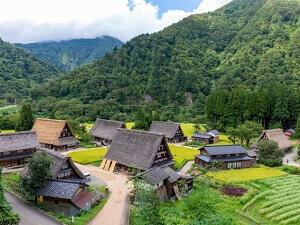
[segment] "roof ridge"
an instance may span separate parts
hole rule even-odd
[[[72,158],[68,156],[67,156],[53,150],[52,150],[45,148],[38,148],[38,150],[40,150],[51,155],[55,157],[62,158],[60,159]]]
[[[114,122],[121,123],[125,124],[125,122],[114,120],[110,120],[97,118],[96,120],[103,121]]]
[[[173,124],[180,125],[180,123],[167,121],[152,121],[152,123],[164,123]]]
[[[67,122],[67,120],[59,120],[55,119],[43,118],[36,118],[36,120],[42,120],[47,121],[60,122]]]
[[[203,147],[213,147],[226,146],[239,146],[243,147],[239,144],[230,144],[232,145],[228,144],[230,145],[206,145]]]
[[[131,132],[147,134],[152,135],[158,136],[160,137],[165,136],[164,134],[160,133],[147,131],[141,130],[131,129],[121,128],[117,128],[117,130]]]
[[[37,132],[35,131],[20,131],[22,132],[18,132],[6,133],[0,133],[0,136],[9,136],[13,135],[28,134],[32,134]]]
[[[51,181],[63,183],[70,183],[80,185],[78,182],[76,182],[68,180],[62,180],[50,178],[51,179],[47,179],[47,181]]]

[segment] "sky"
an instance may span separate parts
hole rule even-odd
[[[0,39],[14,43],[27,43],[54,40],[65,40],[77,38],[93,38],[105,35],[109,35],[117,38],[125,42],[140,34],[156,32],[190,15],[198,13],[203,13],[217,9],[231,1],[232,0],[0,0]]]

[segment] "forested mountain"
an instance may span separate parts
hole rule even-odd
[[[36,107],[42,113],[47,114],[51,113],[86,116],[92,120],[96,117],[120,119],[126,119],[128,114],[135,111],[137,106],[146,105],[157,109],[162,119],[167,120],[184,121],[204,113],[206,97],[214,90],[233,90],[238,87],[244,90],[263,89],[274,83],[286,84],[288,88],[297,89],[300,85],[300,0],[236,0],[212,13],[191,16],[157,33],[141,35],[124,44],[121,48],[117,49],[91,64],[77,69],[32,91],[32,98],[41,100]],[[41,107],[46,102],[50,105],[47,109]]]
[[[13,100],[16,98],[23,98],[29,95],[29,89],[33,87],[37,84],[44,82],[49,78],[57,76],[61,71],[57,68],[43,61],[38,59],[30,53],[23,49],[15,46],[9,43],[5,42],[0,39],[0,99],[4,98],[7,100]]]
[[[24,48],[32,53],[37,57],[54,65],[65,71],[69,71],[80,66],[91,62],[103,56],[107,52],[111,52],[114,48],[119,47],[123,44],[120,40],[109,36],[104,36],[93,39],[75,39],[56,42],[53,41],[49,42],[45,42],[25,44],[15,44],[18,46]]]

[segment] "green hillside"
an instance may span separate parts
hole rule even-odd
[[[182,121],[203,113],[206,97],[215,89],[232,90],[238,87],[248,90],[263,88],[269,85],[270,81],[285,84],[294,89],[300,87],[300,30],[299,26],[300,8],[300,0],[234,0],[233,2],[212,13],[191,16],[157,33],[141,35],[126,43],[120,48],[89,65],[81,67],[61,77],[57,80],[46,84],[34,90],[31,95],[36,99],[53,103],[51,109],[44,109],[43,113],[48,113],[52,110],[60,110],[60,114],[87,116],[91,119],[97,117],[121,119],[127,118],[128,114],[135,111],[137,106],[146,105],[158,108],[160,114],[163,119]]]
[[[55,42],[54,41],[48,42],[35,43],[25,44],[15,44],[18,46],[24,48],[32,53],[37,57],[54,65],[65,71],[69,71],[80,66],[91,62],[103,56],[106,52],[110,52],[116,47],[120,47],[123,43],[117,39],[112,37],[104,36],[93,39],[77,39]]]
[[[12,102],[16,98],[23,98],[29,95],[29,89],[35,86],[40,83],[45,82],[49,78],[54,77],[61,73],[59,69],[45,62],[38,59],[34,56],[23,49],[3,41],[0,38],[0,99],[4,99]]]

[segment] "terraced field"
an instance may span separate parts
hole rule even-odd
[[[242,213],[247,216],[257,224],[269,224],[296,225],[300,225],[300,176],[294,175],[289,175],[276,178],[272,178],[249,184],[256,189],[257,189],[257,193],[254,192],[253,196],[246,202],[242,209]],[[265,223],[262,223],[259,218],[260,216],[262,220],[265,220]]]

